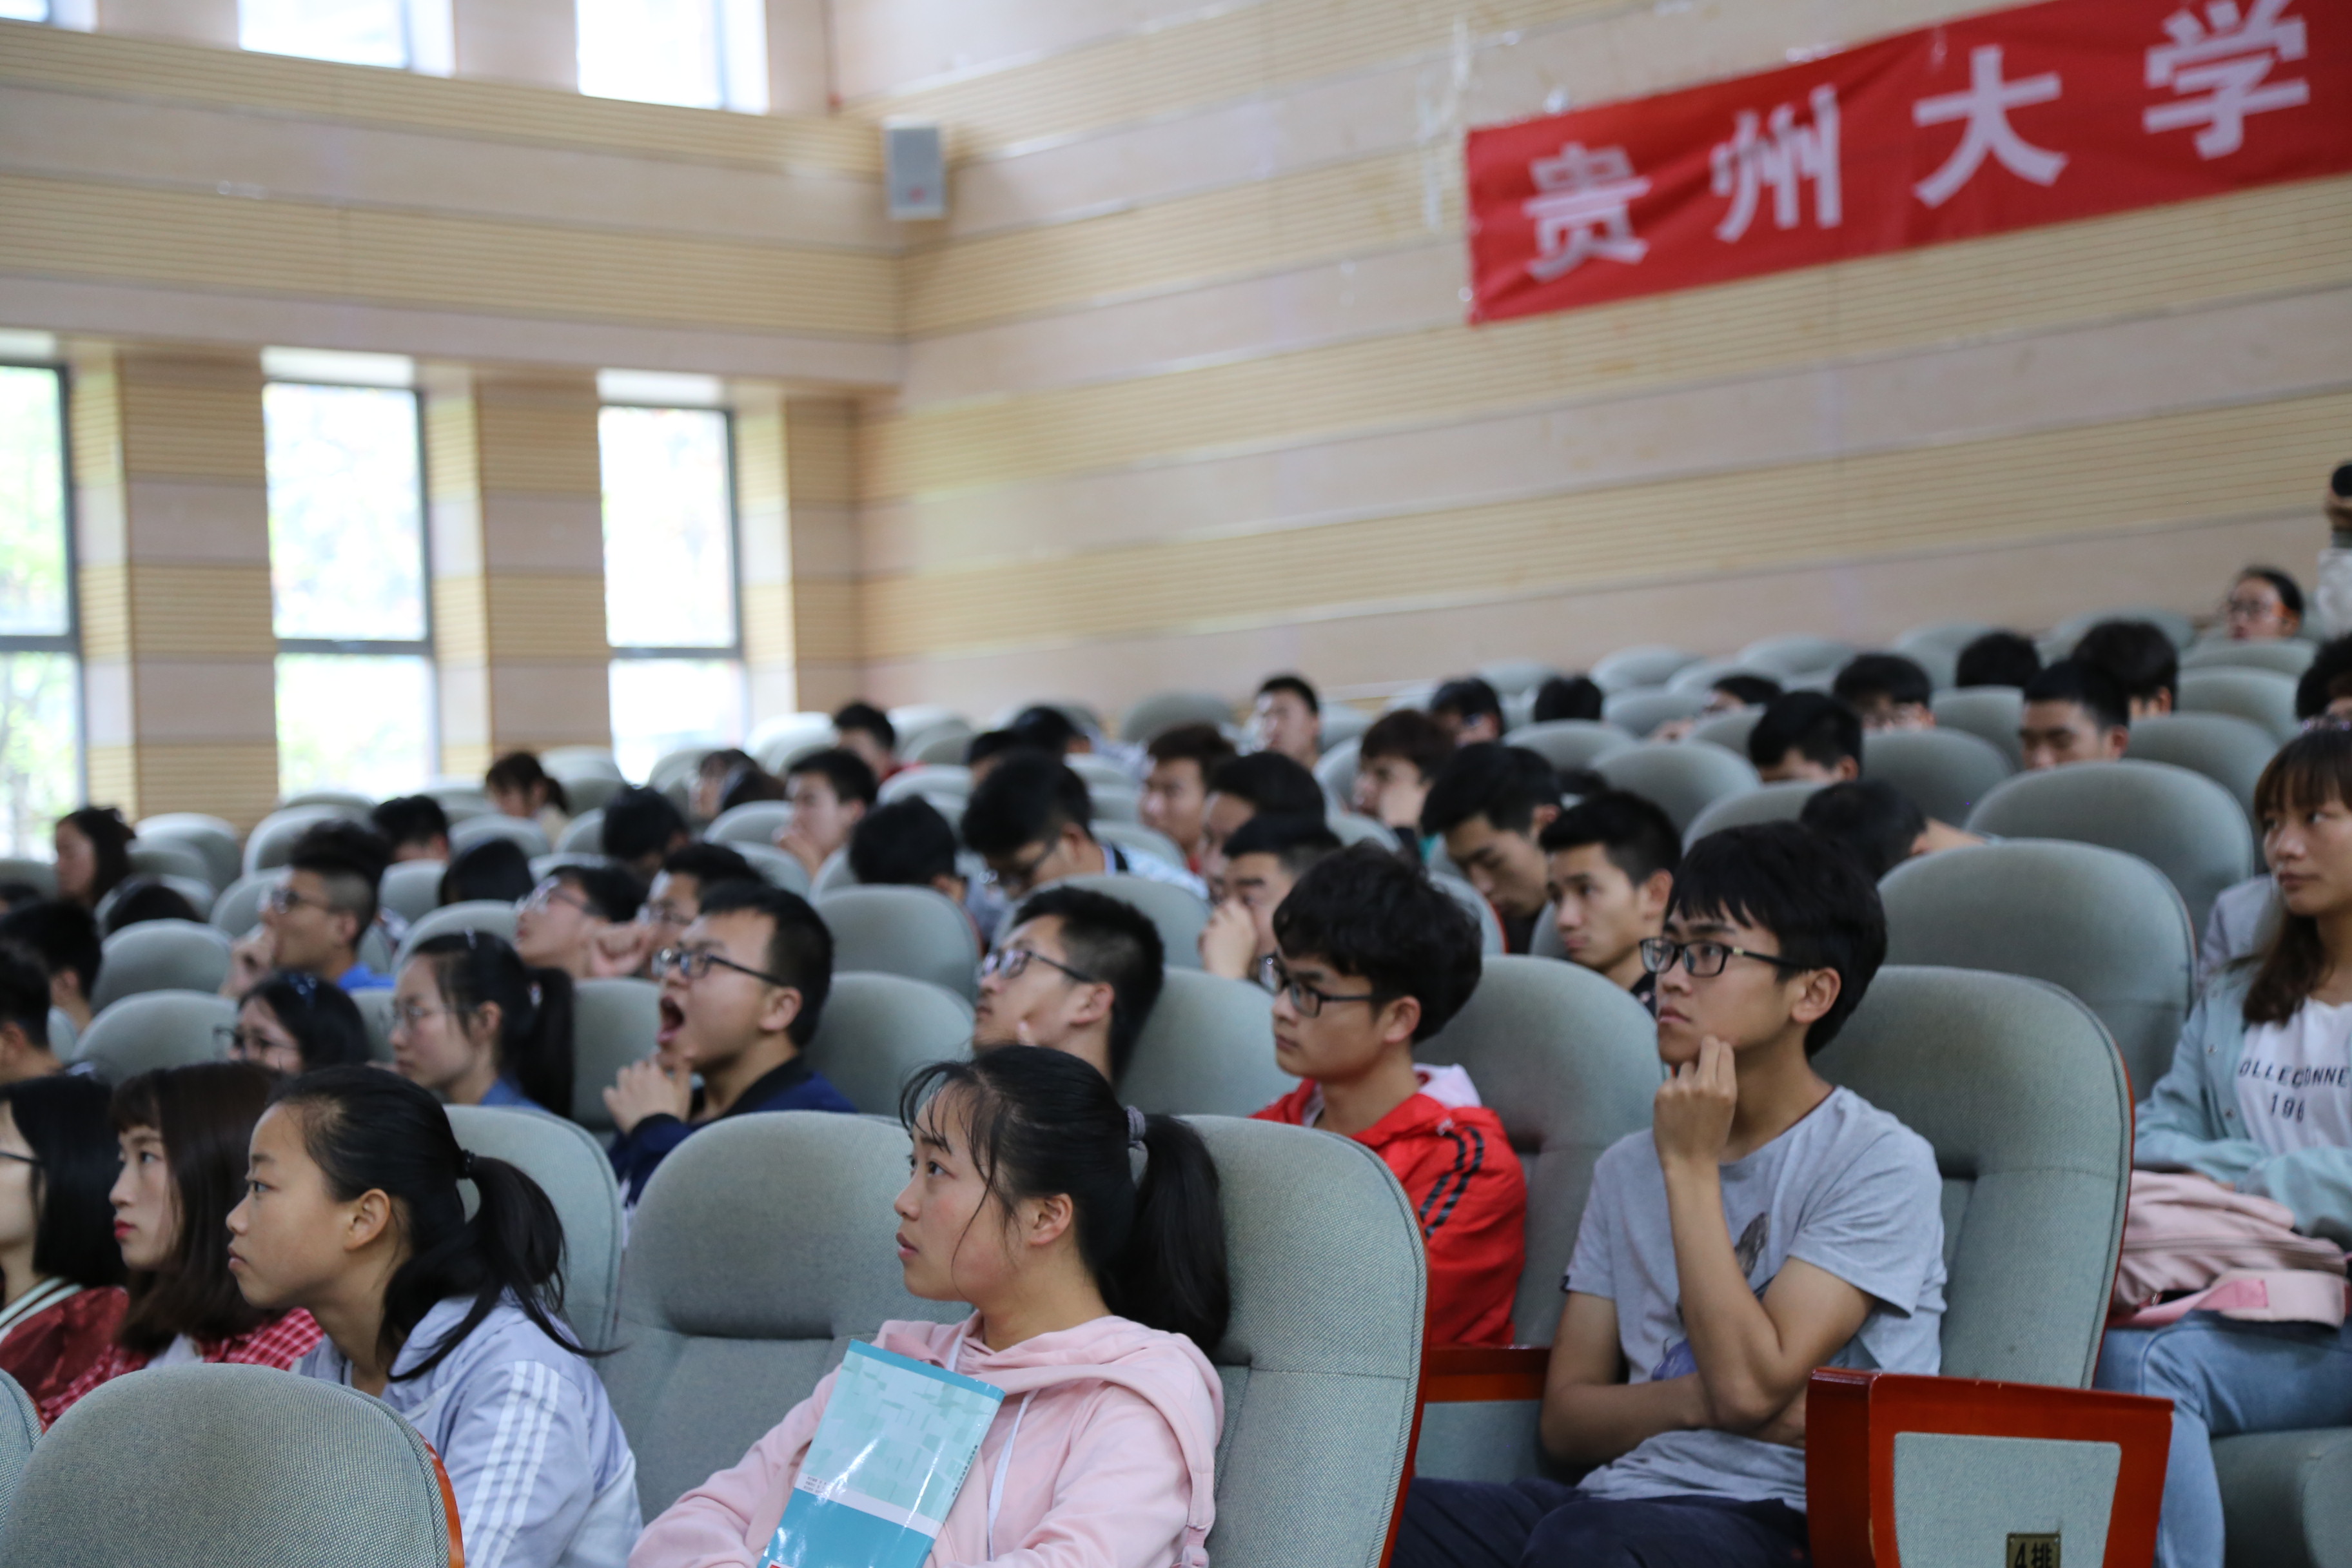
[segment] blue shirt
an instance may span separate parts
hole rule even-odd
[[[751,1113],[793,1110],[814,1110],[856,1114],[856,1107],[835,1087],[797,1056],[755,1080],[719,1120]],[[627,1205],[633,1208],[643,1194],[646,1184],[663,1159],[702,1125],[661,1112],[645,1119],[614,1142],[609,1153]],[[695,1091],[698,1109],[702,1091]]]
[[[356,962],[338,978],[338,984],[348,993],[356,993],[393,989],[395,984],[394,976],[375,972],[363,963]]]
[[[546,1115],[553,1112],[525,1094],[512,1078],[502,1073],[484,1093],[479,1104],[486,1107],[521,1110]]]

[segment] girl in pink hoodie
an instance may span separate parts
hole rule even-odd
[[[960,1324],[887,1321],[874,1338],[880,1347],[992,1384],[1006,1394],[939,1535],[926,1568],[1203,1568],[1213,1510],[1213,1456],[1223,1420],[1221,1384],[1204,1352],[1223,1337],[1230,1308],[1216,1170],[1197,1133],[1179,1121],[1124,1110],[1102,1076],[1080,1058],[1041,1047],[1008,1047],[965,1063],[937,1063],[908,1085],[902,1115],[914,1138],[913,1174],[896,1202],[898,1253],[908,1291],[925,1300],[969,1301],[975,1311]],[[836,1379],[830,1373],[736,1465],[688,1493],[646,1529],[629,1560],[630,1568],[752,1568],[772,1538]]]

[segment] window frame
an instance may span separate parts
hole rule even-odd
[[[703,405],[599,398],[599,408],[626,408],[662,412],[684,412],[716,415],[722,422],[726,527],[729,559],[728,601],[730,606],[732,637],[729,643],[684,646],[618,644],[612,642],[609,618],[606,630],[607,647],[613,658],[722,661],[742,665],[745,661],[741,528],[736,421],[733,408]],[[604,521],[600,484],[600,545]]]
[[[55,383],[60,485],[60,521],[63,532],[65,630],[58,634],[0,634],[0,655],[27,652],[61,653],[71,658],[74,669],[74,796],[83,802],[89,797],[89,705],[87,664],[83,650],[83,623],[79,600],[79,495],[74,475],[70,400],[74,388],[70,366],[59,361],[0,357],[0,368],[47,372]]]

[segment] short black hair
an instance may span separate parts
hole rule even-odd
[[[1856,856],[1871,877],[1881,879],[1895,866],[1910,858],[1919,836],[1926,831],[1926,818],[1919,807],[1892,784],[1883,779],[1862,779],[1826,785],[1808,796],[1798,821],[1843,844]]]
[[[376,918],[378,884],[390,859],[390,845],[372,828],[352,821],[334,818],[315,824],[298,837],[288,857],[289,868],[318,875],[326,882],[336,909],[359,916],[355,943]]]
[[[2110,620],[2095,625],[2077,641],[2071,657],[2105,670],[2120,689],[2127,700],[2149,701],[2160,697],[2177,697],[2179,668],[2178,652],[2169,637],[2158,626],[2144,620]]]
[[[642,905],[646,889],[634,875],[621,865],[573,862],[556,867],[550,874],[552,879],[573,886],[593,908],[593,912],[612,922],[620,923],[634,920]]]
[[[2296,717],[2306,720],[2319,716],[2336,700],[2352,696],[2352,636],[2336,637],[2322,645],[2298,681],[2295,696]],[[0,921],[0,932],[5,932],[5,921]]]
[[[428,846],[435,838],[446,839],[450,830],[449,819],[442,804],[430,795],[414,795],[390,798],[374,806],[370,817],[373,826],[394,849],[411,845]]]
[[[1157,925],[1139,910],[1126,901],[1090,889],[1055,886],[1028,896],[1004,925],[1007,932],[1034,919],[1050,916],[1061,920],[1061,942],[1071,966],[1112,987],[1113,1000],[1108,1036],[1110,1076],[1114,1084],[1124,1074],[1139,1037],[1164,985],[1165,948]]]
[[[958,840],[953,827],[931,802],[919,795],[910,795],[879,806],[866,815],[853,828],[847,845],[848,865],[860,884],[871,885],[930,886],[937,878],[961,876],[957,862]]]
[[[1783,689],[1779,681],[1764,676],[1744,672],[1730,672],[1718,677],[1710,682],[1710,689],[1733,697],[1745,706],[1766,706],[1782,694]]]
[[[749,911],[768,917],[772,925],[765,959],[768,976],[800,992],[803,1005],[786,1033],[796,1047],[805,1047],[816,1033],[830,988],[834,964],[834,942],[829,930],[805,898],[761,882],[734,881],[707,890],[699,903],[702,917]]]
[[[1852,758],[1860,765],[1863,729],[1860,718],[1852,708],[1828,694],[1809,690],[1788,691],[1771,701],[1750,731],[1748,742],[1748,760],[1759,769],[1780,763],[1792,749],[1815,764],[1833,768],[1843,758]]]
[[[1146,752],[1154,764],[1190,760],[1198,767],[1204,788],[1216,767],[1236,755],[1236,747],[1214,724],[1196,723],[1175,726],[1154,736],[1146,747]]]
[[[992,757],[1024,747],[1023,738],[1009,730],[994,730],[974,735],[966,744],[964,765],[969,768]]]
[[[1249,853],[1273,855],[1294,879],[1345,847],[1323,815],[1260,813],[1244,822],[1224,842],[1223,852],[1229,862]]]
[[[1558,777],[1548,760],[1529,750],[1486,741],[1458,748],[1433,782],[1423,804],[1420,824],[1423,833],[1442,836],[1474,816],[1482,816],[1498,831],[1529,834],[1538,807],[1559,805],[1560,793]]]
[[[1915,661],[1896,653],[1864,653],[1854,658],[1839,671],[1832,683],[1832,695],[1856,710],[1880,698],[1895,706],[1929,704],[1933,696],[1933,682],[1926,670]]]
[[[17,942],[33,952],[50,973],[70,972],[78,977],[85,999],[91,994],[102,963],[102,949],[98,927],[89,909],[59,900],[48,899],[28,904],[0,917],[0,941]]]
[[[781,801],[786,798],[786,789],[783,781],[754,765],[734,770],[728,774],[717,805],[719,813],[722,814],[739,805],[765,801]]]
[[[437,891],[437,901],[443,905],[478,900],[511,903],[529,895],[537,883],[527,855],[518,842],[501,836],[483,839],[457,852],[442,876]]]
[[[534,786],[543,785],[547,793],[547,803],[560,811],[570,812],[569,798],[561,781],[547,773],[537,756],[530,752],[517,751],[504,755],[494,761],[485,773],[486,787],[494,792],[504,790],[526,794]]]
[[[1269,678],[1261,684],[1255,695],[1262,697],[1271,693],[1286,692],[1297,696],[1312,712],[1319,716],[1321,710],[1319,698],[1314,687],[1304,678],[1295,673],[1282,673]]]
[[[2283,607],[2300,622],[2305,616],[2305,596],[2297,582],[2283,569],[2269,565],[2251,564],[2241,569],[2236,580],[2241,581],[2250,578],[2259,578],[2270,584],[2277,593]]]
[[[1680,834],[1665,812],[1646,797],[1625,791],[1609,790],[1585,796],[1564,809],[1540,834],[1538,844],[1548,854],[1597,844],[1609,860],[1637,886],[1660,871],[1673,873],[1682,855]]]
[[[870,735],[877,741],[886,752],[895,752],[898,742],[898,734],[894,724],[884,710],[865,700],[852,700],[834,713],[832,722],[836,732],[860,731]]]
[[[0,941],[0,1024],[16,1024],[35,1046],[48,1046],[48,1016],[51,1005],[48,971],[39,955],[29,947],[12,941]]]
[[[1553,677],[1543,682],[1535,695],[1531,716],[1531,722],[1570,721],[1598,721],[1602,720],[1605,696],[1599,685],[1586,676]]]
[[[1454,753],[1454,743],[1442,726],[1429,713],[1414,709],[1400,709],[1382,715],[1367,729],[1358,744],[1358,766],[1382,756],[1401,758],[1412,763],[1424,782],[1434,778]]]
[[[111,1121],[110,1091],[94,1078],[61,1073],[26,1079],[0,1087],[0,1107],[5,1107],[33,1156],[38,1216],[30,1263],[33,1272],[93,1289],[124,1283],[126,1271],[112,1230],[113,1216],[109,1194],[121,1167]]]
[[[2023,688],[2042,667],[2039,651],[2032,640],[2015,631],[1994,630],[1976,637],[1961,649],[1955,665],[1955,686],[1961,689],[1992,686]]]
[[[372,1059],[371,1039],[363,1018],[352,996],[339,984],[302,973],[278,971],[263,978],[238,998],[238,1007],[257,1001],[268,1008],[294,1040],[304,1071],[332,1066],[361,1066]]]
[[[1475,989],[1483,970],[1481,934],[1465,908],[1433,881],[1425,870],[1372,845],[1360,843],[1323,860],[1306,872],[1273,915],[1273,930],[1281,952],[1293,959],[1319,958],[1344,974],[1363,977],[1380,1001],[1412,995],[1422,1006],[1413,1038],[1425,1041],[1454,1017]]]
[[[109,937],[131,925],[160,921],[200,921],[205,917],[185,895],[157,878],[141,874],[119,883],[107,900],[103,924],[104,934]]]
[[[697,840],[670,852],[659,867],[663,873],[694,878],[700,890],[731,881],[760,882],[762,876],[743,855],[726,844]]]
[[[1482,716],[1491,716],[1500,727],[1504,718],[1500,700],[1493,686],[1483,679],[1475,676],[1449,679],[1441,684],[1429,701],[1428,710],[1432,714],[1450,712],[1465,724]]]
[[[1092,799],[1083,778],[1055,757],[1024,748],[1005,757],[971,790],[961,820],[965,845],[982,856],[1005,856],[1034,844],[1051,843],[1066,825],[1075,825],[1091,834]]]
[[[1807,1029],[1805,1049],[1809,1058],[1829,1044],[1861,1002],[1886,953],[1886,925],[1877,887],[1858,858],[1843,846],[1800,822],[1781,821],[1732,826],[1708,835],[1692,844],[1678,869],[1669,916],[1712,917],[1768,931],[1777,939],[1780,956],[1798,966],[1835,970],[1842,980],[1840,994],[1829,1010]]]
[[[677,840],[688,837],[688,825],[677,806],[662,792],[643,785],[627,787],[614,794],[603,806],[601,846],[604,855],[625,863],[666,854]]]
[[[831,747],[803,757],[791,763],[784,773],[785,781],[813,773],[824,778],[836,798],[845,803],[856,802],[871,807],[877,801],[879,783],[871,766],[854,752],[840,747]]]
[[[2105,669],[2081,659],[2070,658],[2053,663],[2035,675],[2023,689],[2022,700],[2028,704],[2051,701],[2070,702],[2080,706],[2102,730],[2129,727],[2129,710],[2121,687]]]
[[[1077,725],[1060,709],[1048,705],[1035,705],[1023,710],[1007,727],[1018,742],[1059,757],[1066,754],[1081,736]]]
[[[1234,757],[1218,765],[1206,782],[1209,793],[1227,795],[1248,801],[1255,812],[1292,815],[1322,815],[1328,810],[1328,803],[1315,774],[1293,758],[1278,752],[1260,752]]]

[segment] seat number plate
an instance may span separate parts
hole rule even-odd
[[[2053,1533],[2011,1533],[2008,1535],[2002,1568],[2061,1568],[2061,1534]]]

